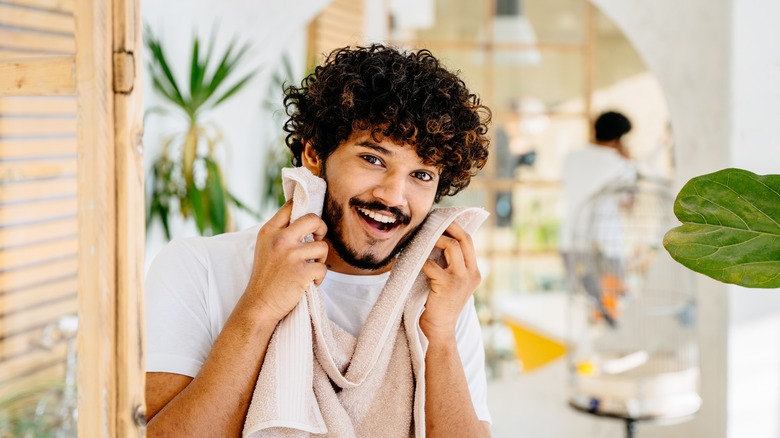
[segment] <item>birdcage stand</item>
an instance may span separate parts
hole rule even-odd
[[[637,420],[636,420],[632,418],[625,418],[626,430],[626,437],[629,438],[634,438],[637,426]]]
[[[617,419],[625,421],[626,438],[634,438],[636,433],[637,427],[642,418],[637,418],[626,416],[602,412],[595,410],[586,408],[570,401],[568,405],[577,411],[600,417]]]
[[[582,406],[570,400],[568,405],[577,411],[599,417],[617,419],[625,422],[626,438],[634,438],[636,433],[639,422],[644,422],[659,425],[668,425],[681,423],[693,419],[695,414],[684,415],[677,417],[663,417],[647,416],[633,417],[595,410],[589,407]]]

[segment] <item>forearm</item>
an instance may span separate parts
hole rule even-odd
[[[239,311],[230,316],[199,373],[184,390],[177,395],[158,413],[148,422],[147,437],[165,436],[205,436],[240,437],[244,421],[268,344],[276,324],[272,320],[266,323],[260,322]]]
[[[442,437],[486,437],[490,435],[489,427],[478,419],[471,399],[466,378],[458,352],[454,334],[450,336],[430,338],[425,360],[426,364],[425,378],[426,388],[425,412],[426,416],[426,435],[431,438]]]

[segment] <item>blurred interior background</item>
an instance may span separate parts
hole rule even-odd
[[[622,421],[575,412],[568,404],[569,365],[561,355],[572,348],[565,273],[558,245],[564,209],[561,182],[565,154],[590,142],[593,117],[608,109],[628,115],[634,128],[623,141],[642,170],[674,191],[692,176],[735,165],[760,173],[778,173],[780,157],[776,152],[780,109],[780,31],[771,18],[780,16],[780,6],[727,0],[658,1],[622,0],[290,0],[283,2],[190,0],[140,1],[140,18],[147,43],[139,47],[144,101],[143,170],[146,184],[146,229],[145,266],[170,238],[243,229],[271,215],[279,204],[278,168],[284,164],[282,85],[296,84],[334,48],[380,41],[408,49],[429,49],[449,68],[455,70],[493,112],[491,159],[466,190],[445,204],[482,206],[492,214],[475,239],[484,280],[476,296],[486,344],[490,402],[495,437],[613,437],[625,434]],[[76,323],[76,225],[75,150],[76,98],[0,98],[0,168],[3,180],[0,215],[0,411],[9,412],[16,393],[40,384],[59,392],[37,389],[32,423],[43,424],[43,413],[74,405],[65,388],[74,388],[72,346]],[[697,276],[692,290],[697,296],[696,339],[699,352],[701,409],[692,419],[670,425],[639,422],[638,433],[643,437],[780,437],[780,297],[774,292],[745,290]],[[0,62],[24,54],[66,55],[74,51],[72,2],[0,1]],[[230,73],[211,103],[200,108],[165,96],[167,76],[159,61],[163,58],[178,86],[189,87],[194,39],[200,42],[200,57],[212,67],[228,59]],[[196,208],[185,194],[189,184],[218,189],[220,199],[204,198],[206,210]],[[23,200],[10,189],[15,184],[48,180],[54,181]],[[539,339],[536,356],[522,361],[523,336]],[[148,42],[150,37],[165,51],[159,57]],[[214,164],[219,179],[201,176]],[[29,43],[32,34],[45,36],[41,43]],[[193,176],[186,176],[188,147]],[[38,30],[41,20],[54,24]],[[18,226],[34,227],[20,235]]]

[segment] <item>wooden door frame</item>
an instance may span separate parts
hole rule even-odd
[[[141,42],[138,0],[76,0],[76,82],[79,112],[78,144],[79,242],[79,313],[80,323],[78,344],[79,408],[79,436],[110,437],[143,436],[145,427],[142,307],[143,290],[144,206],[142,149],[141,54]]]

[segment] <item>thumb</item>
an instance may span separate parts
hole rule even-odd
[[[266,226],[269,226],[277,228],[285,228],[289,226],[290,222],[291,215],[292,209],[292,200],[290,199],[283,204],[281,208],[266,222]]]

